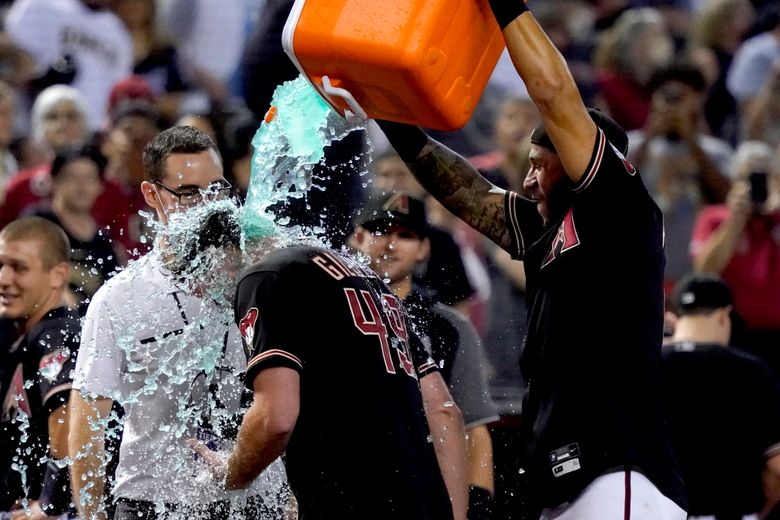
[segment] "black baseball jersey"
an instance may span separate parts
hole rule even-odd
[[[662,410],[659,386],[664,297],[662,288],[664,265],[662,216],[634,167],[610,144],[599,129],[589,168],[575,187],[571,206],[558,220],[544,229],[534,203],[508,191],[506,198],[506,211],[514,258],[523,258],[527,277],[528,324],[527,343],[520,362],[527,388],[522,415],[528,428],[529,476],[533,481],[544,506],[551,507],[574,499],[594,478],[609,471],[631,469],[644,473],[664,494],[685,509],[686,499]]]
[[[757,358],[719,345],[682,342],[663,347],[663,393],[670,425],[688,491],[691,515],[712,515],[737,518],[760,511],[764,502],[761,477],[768,457],[780,454],[780,399],[775,378],[768,367]]]
[[[426,519],[451,518],[451,507],[432,446],[427,440],[429,433],[423,409],[418,380],[437,368],[408,327],[405,314],[399,301],[371,270],[333,251],[299,244],[272,252],[247,272],[239,283],[235,304],[236,316],[249,359],[244,381],[250,389],[260,370],[282,365],[300,371],[300,413],[285,454],[288,476],[303,518],[387,518]]]
[[[80,334],[79,315],[63,306],[52,310],[27,333],[10,342],[0,346],[0,432],[0,511],[7,509],[19,497],[38,498],[46,465],[40,461],[48,455],[48,420],[50,413],[68,401],[71,384],[71,374],[74,369]],[[24,467],[28,494],[24,490],[21,473],[11,466]]]

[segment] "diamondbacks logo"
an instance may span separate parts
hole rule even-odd
[[[410,211],[409,206],[409,200],[408,195],[399,193],[387,200],[383,206],[383,209],[386,211],[396,212],[408,215]]]
[[[571,207],[566,214],[562,222],[559,227],[550,249],[545,258],[542,264],[542,268],[550,263],[564,252],[580,245],[580,240],[577,233],[573,217],[573,210]]]
[[[39,364],[39,373],[48,381],[52,383],[57,379],[69,357],[70,352],[65,349],[58,349],[58,350],[42,357]]]
[[[257,307],[252,307],[241,320],[239,324],[239,331],[243,340],[246,353],[248,358],[253,350],[255,327],[259,313]]]

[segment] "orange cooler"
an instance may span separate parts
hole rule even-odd
[[[283,32],[283,44],[286,52],[297,67],[332,106],[343,115],[348,110],[360,116],[404,122],[442,130],[455,130],[465,125],[474,109],[504,47],[503,37],[486,0],[296,0]]]

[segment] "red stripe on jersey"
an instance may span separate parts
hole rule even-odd
[[[418,373],[423,373],[428,370],[437,366],[435,362],[431,360],[418,367]]]
[[[273,349],[261,353],[250,360],[247,365],[247,369],[248,369],[262,361],[271,357],[276,356],[280,356],[290,360],[297,364],[301,369],[303,368],[301,360],[296,356],[288,352],[278,349]]]
[[[598,149],[590,169],[584,177],[580,181],[579,185],[573,190],[578,193],[585,190],[591,184],[597,173],[600,167],[603,157],[606,144],[606,139],[602,130],[598,128]]]
[[[517,197],[517,193],[513,192],[509,192],[508,217],[509,215],[510,225],[511,229],[515,236],[515,242],[517,245],[519,254],[522,255],[525,249],[524,242],[516,211],[515,200]]]
[[[631,514],[631,473],[628,469],[625,472],[624,509],[624,520],[630,520]]]

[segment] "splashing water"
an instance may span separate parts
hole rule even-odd
[[[365,122],[357,119],[344,119],[329,106],[302,75],[294,80],[286,82],[277,88],[272,98],[272,106],[252,141],[254,150],[250,183],[246,200],[240,219],[242,228],[248,238],[253,239],[271,236],[277,233],[274,216],[268,208],[291,197],[302,197],[312,186],[312,168],[323,160],[325,148],[333,142],[342,139],[352,131],[364,128]]]

